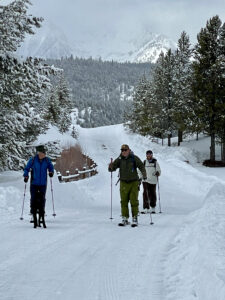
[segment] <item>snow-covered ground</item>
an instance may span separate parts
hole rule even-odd
[[[163,147],[154,143],[143,137],[126,132],[121,124],[90,129],[79,128],[79,141],[83,149],[98,165],[98,175],[81,181],[68,183],[59,183],[55,175],[53,182],[55,206],[57,217],[53,218],[50,185],[47,192],[46,221],[48,229],[33,229],[29,221],[29,190],[26,191],[24,221],[20,220],[22,202],[24,191],[22,172],[0,172],[0,234],[1,238],[0,255],[0,299],[6,300],[43,300],[47,299],[80,300],[193,300],[225,300],[225,255],[224,251],[225,227],[225,169],[210,169],[199,166],[195,148],[183,143],[181,147]],[[110,220],[110,202],[111,174],[106,170],[111,157],[115,159],[119,155],[120,146],[125,143],[129,144],[134,153],[144,160],[146,150],[152,149],[161,166],[162,174],[160,178],[160,194],[162,214],[153,215],[154,225],[150,225],[150,215],[140,215],[138,228],[126,227],[122,228],[117,226],[120,216],[119,186],[115,186],[117,179],[117,172],[113,172],[113,221]],[[41,141],[60,138],[53,129],[49,134],[41,137]],[[73,142],[66,134],[63,138],[63,144]],[[142,189],[139,195],[140,207],[142,209]],[[194,146],[198,147],[198,142],[191,142]]]

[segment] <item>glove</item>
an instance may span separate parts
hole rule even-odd
[[[113,164],[111,162],[108,167],[109,167],[109,170],[112,170]]]
[[[158,177],[160,174],[157,170],[155,173],[155,177],[156,175]]]
[[[143,179],[139,178],[138,183],[138,191],[140,191],[140,187],[142,180]]]
[[[26,177],[24,177],[24,182],[27,183],[29,178],[28,176]]]
[[[53,172],[49,172],[49,177],[53,177],[54,173]]]

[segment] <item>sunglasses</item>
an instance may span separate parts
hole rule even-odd
[[[121,149],[121,152],[125,152],[129,150],[127,149]]]

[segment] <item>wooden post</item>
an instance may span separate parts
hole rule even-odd
[[[81,174],[84,176],[82,176],[84,180],[86,177],[86,173]],[[86,171],[86,167],[83,167],[83,171]]]
[[[57,174],[59,182],[62,182],[62,176],[60,172],[57,172]]]
[[[80,173],[79,172],[78,168],[77,167],[75,170],[75,175]],[[74,180],[76,181],[79,180],[80,175],[76,177],[75,178]]]
[[[66,176],[69,176],[70,175],[70,171],[68,169],[66,172]],[[68,179],[67,177],[66,182],[69,182],[69,178]]]

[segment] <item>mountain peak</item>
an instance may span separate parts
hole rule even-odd
[[[44,22],[42,28],[38,30],[35,35],[27,36],[24,42],[18,52],[19,55],[25,56],[32,56],[44,58],[53,58],[58,59],[62,57],[70,56],[70,55],[87,58],[91,56],[96,59],[100,57],[104,60],[114,60],[120,62],[128,61],[133,62],[150,62],[155,63],[159,56],[162,50],[164,52],[171,48],[172,50],[176,49],[176,43],[162,34],[157,34],[144,30],[138,33],[133,33],[122,37],[120,32],[107,33],[107,35],[97,36],[89,36],[78,41],[73,41],[73,38],[69,39],[60,28],[49,22]]]
[[[152,34],[152,39],[147,42],[143,47],[139,49],[135,55],[134,60],[136,62],[150,62],[155,63],[157,60],[161,52],[167,53],[166,52],[170,49],[175,50],[177,45],[174,41],[161,34]]]

